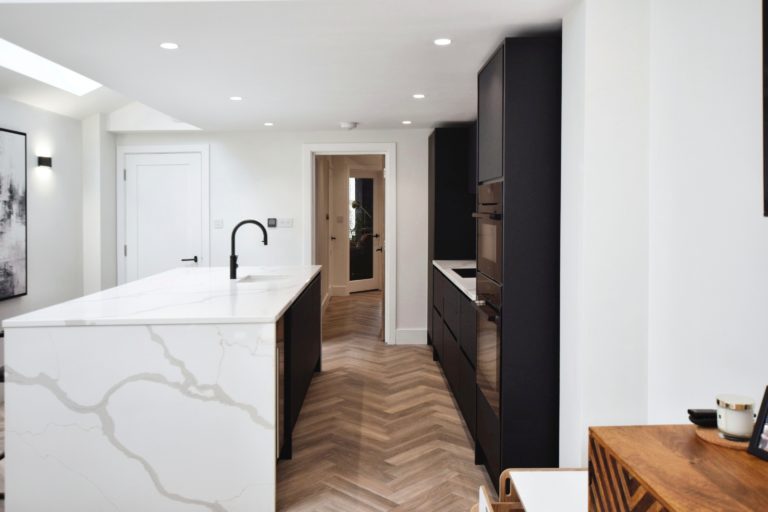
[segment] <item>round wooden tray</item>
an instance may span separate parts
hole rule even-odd
[[[708,443],[727,448],[737,450],[746,451],[749,444],[748,440],[743,442],[733,441],[721,437],[719,430],[716,428],[709,428],[695,427],[696,435],[702,440]]]

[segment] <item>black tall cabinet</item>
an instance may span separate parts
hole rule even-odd
[[[475,222],[472,216],[475,206],[476,182],[476,148],[475,123],[457,126],[436,128],[429,137],[428,230],[428,310],[430,314],[428,320],[428,336],[431,344],[433,337],[432,321],[433,301],[433,260],[475,260]]]
[[[493,482],[503,468],[557,467],[559,460],[559,286],[561,99],[561,37],[553,36],[508,38],[478,74],[478,182],[499,181],[503,182],[503,254],[499,359],[499,416],[495,417],[482,394],[478,393],[477,404],[478,457],[487,467]]]

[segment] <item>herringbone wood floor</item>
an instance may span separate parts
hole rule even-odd
[[[294,456],[292,460],[278,462],[278,511],[468,511],[476,500],[479,484],[492,488],[484,470],[474,464],[473,444],[437,363],[432,361],[430,348],[423,346],[387,346],[378,338],[381,327],[381,295],[377,292],[332,298],[324,316],[323,373],[315,375],[294,432]]]

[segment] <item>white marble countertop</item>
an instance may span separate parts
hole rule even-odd
[[[179,268],[26,314],[5,320],[3,328],[50,326],[93,325],[123,325],[245,323],[275,323],[320,270],[320,266],[271,266],[267,267],[242,267],[238,269],[239,281],[230,281],[228,267],[201,268]]]
[[[461,291],[469,298],[474,301],[477,299],[476,292],[476,278],[464,278],[452,271],[453,269],[468,268],[476,268],[476,260],[433,260],[433,265],[438,269]]]

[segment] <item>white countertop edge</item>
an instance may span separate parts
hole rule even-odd
[[[154,325],[201,325],[224,324],[262,324],[276,323],[285,313],[307,287],[321,271],[321,266],[307,266],[315,267],[304,281],[298,286],[295,294],[285,304],[275,316],[203,317],[191,318],[187,317],[171,318],[144,318],[122,317],[104,318],[93,320],[72,319],[68,320],[44,320],[40,319],[28,320],[24,319],[25,314],[2,321],[2,329],[8,329],[42,327],[66,327],[131,326]],[[97,293],[80,297],[82,298],[97,294]]]
[[[466,296],[473,301],[477,300],[476,289],[476,280],[472,278],[463,278],[456,273],[452,271],[453,269],[468,268],[476,268],[476,260],[433,260],[433,266],[439,270]]]

